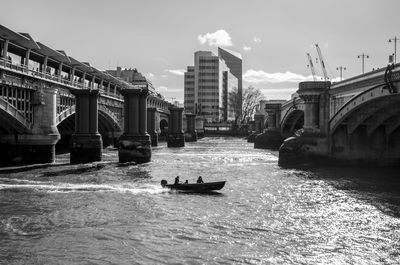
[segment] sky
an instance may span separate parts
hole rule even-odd
[[[298,82],[312,80],[306,53],[310,53],[318,76],[322,76],[321,64],[316,62],[317,53],[314,44],[318,43],[322,52],[329,78],[334,81],[340,80],[338,68],[342,66],[347,68],[343,72],[343,79],[362,74],[362,60],[356,57],[364,53],[370,56],[365,59],[365,72],[387,66],[388,56],[394,52],[394,42],[387,41],[395,37],[400,38],[400,0],[216,0],[109,0],[71,0],[67,1],[51,0],[17,0],[3,2],[0,24],[17,32],[29,33],[34,39],[56,50],[64,50],[68,55],[102,70],[114,69],[118,66],[125,68],[136,68],[150,79],[155,87],[168,101],[177,100],[183,102],[184,88],[183,73],[187,66],[193,65],[194,51],[209,50],[217,54],[217,47],[221,46],[242,54],[243,60],[243,87],[253,86],[260,89],[267,99],[288,99],[298,89]],[[400,62],[400,40],[397,44],[398,60]]]

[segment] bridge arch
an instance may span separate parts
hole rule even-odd
[[[291,111],[287,112],[281,123],[281,134],[284,139],[289,137],[293,135],[296,131],[302,128],[304,124],[304,110],[302,110],[297,108],[293,108]]]
[[[331,149],[334,154],[339,154],[343,152],[349,155],[352,158],[367,159],[385,158],[389,160],[400,156],[400,94],[392,94],[382,85],[377,85],[355,96],[339,109],[339,111],[331,118],[329,125],[331,136]]]
[[[122,130],[117,118],[113,113],[104,106],[100,105],[99,106],[98,110],[99,116],[99,131],[112,131],[121,132]],[[74,115],[76,110],[75,109],[75,105],[74,105],[60,113],[56,118],[56,122],[57,126],[65,126],[62,124],[65,120],[68,126],[68,123],[70,128],[70,119],[72,118],[73,122],[75,118]],[[73,125],[74,129],[75,125]]]
[[[104,139],[105,137],[110,139],[118,137],[122,130],[122,129],[118,120],[114,114],[104,106],[99,104],[98,113],[98,118],[99,120],[98,125],[99,133],[103,136],[103,142],[106,145],[111,144]],[[68,146],[71,135],[75,132],[75,105],[74,105],[60,113],[56,118],[56,122],[61,138],[58,145],[63,146]]]
[[[32,128],[32,124],[27,119],[17,108],[7,102],[4,98],[0,97],[0,131],[4,131],[6,133],[16,133],[20,134],[29,132]]]

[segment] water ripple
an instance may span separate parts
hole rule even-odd
[[[153,149],[152,162],[140,165],[133,164],[118,166],[116,150],[105,149],[104,164],[98,167],[95,163],[83,166],[63,165],[55,168],[37,169],[0,175],[0,260],[10,264],[288,264],[400,264],[400,183],[397,172],[354,169],[281,169],[277,164],[277,152],[255,149],[243,139],[221,138],[204,138],[196,143],[187,143],[186,148],[167,148],[165,142]],[[206,181],[227,180],[227,184],[221,192],[215,195],[187,194],[165,191],[159,184],[162,178],[172,182],[176,175],[193,183],[200,174]]]

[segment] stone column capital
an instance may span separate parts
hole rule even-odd
[[[125,89],[121,89],[120,92],[123,96],[133,95],[142,96],[142,94],[144,94],[142,90],[143,89],[135,88],[123,88]]]
[[[97,90],[89,89],[70,89],[70,92],[74,95],[76,96],[81,95],[82,95],[99,96],[100,94],[99,90],[95,89]]]
[[[254,120],[264,120],[265,116],[266,115],[262,114],[258,113],[260,114],[255,114],[254,116]]]
[[[310,94],[304,94],[299,96],[301,97],[299,98],[303,99],[306,104],[309,103],[318,103],[320,99],[320,95]]]

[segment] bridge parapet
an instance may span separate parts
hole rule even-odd
[[[363,92],[373,88],[377,86],[381,86],[385,85],[385,68],[383,68],[351,78],[345,80],[332,85],[329,92],[330,108],[329,118],[331,119],[340,111],[343,106],[349,102],[358,95]],[[395,65],[390,79],[393,82],[400,82],[400,63]]]

